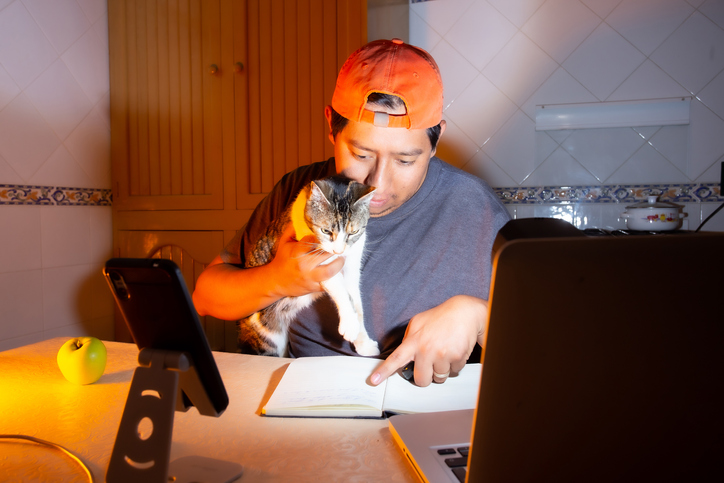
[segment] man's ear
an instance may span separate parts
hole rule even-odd
[[[446,122],[445,120],[441,120],[440,125],[440,132],[438,138],[437,143],[433,150],[432,149],[431,157],[435,155],[437,148],[438,145],[439,147],[440,140],[446,129]]]
[[[326,105],[324,113],[326,118],[329,126],[329,132],[328,136],[330,140],[333,145],[335,144],[335,140],[333,135],[332,132],[332,109],[331,105]]]

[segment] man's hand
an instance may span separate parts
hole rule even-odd
[[[343,268],[344,258],[337,257],[327,264],[319,265],[330,260],[335,255],[316,250],[316,240],[310,236],[298,242],[293,238],[294,231],[290,223],[281,236],[274,259],[267,264],[252,268],[243,269],[224,262],[219,255],[211,262],[198,278],[193,296],[194,305],[200,315],[209,315],[226,320],[234,320],[243,318],[268,306],[283,297],[290,296],[299,296],[322,291],[321,282],[330,278]]]
[[[293,228],[290,222],[280,237],[274,259],[268,264],[277,276],[277,293],[280,297],[291,296],[295,297],[322,291],[320,283],[330,278],[340,271],[344,264],[344,259],[339,257],[324,265],[334,255],[317,248],[318,244],[316,239],[310,235],[299,241],[295,241]]]
[[[376,370],[369,380],[376,386],[411,361],[415,362],[414,379],[417,386],[427,386],[432,382],[443,383],[450,374],[459,372],[464,366],[476,343],[483,344],[488,318],[487,303],[482,299],[461,295],[450,298],[442,304],[419,314],[411,319],[402,342],[398,347]]]

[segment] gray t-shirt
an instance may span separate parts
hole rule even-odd
[[[428,173],[422,186],[409,200],[390,214],[370,219],[367,229],[367,240],[361,280],[361,290],[367,331],[379,344],[382,358],[388,356],[401,342],[408,322],[414,315],[439,305],[454,295],[470,295],[487,300],[490,286],[492,245],[497,232],[509,219],[509,215],[493,191],[483,180],[453,167],[435,157],[430,162]],[[257,208],[244,229],[226,248],[221,257],[225,262],[243,265],[245,256],[266,227],[286,206],[306,183],[334,174],[334,158],[327,161],[302,167],[286,175]],[[289,349],[290,356],[356,355],[353,346],[339,335],[336,308],[329,297],[321,297],[313,305],[302,311],[290,328]]]

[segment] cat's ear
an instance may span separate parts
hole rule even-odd
[[[359,198],[355,203],[355,205],[360,204],[364,204],[369,205],[372,199],[374,192],[377,189],[374,187],[364,186],[364,190]]]
[[[309,194],[309,199],[320,202],[324,202],[329,205],[330,203],[319,183],[323,181],[312,181]]]

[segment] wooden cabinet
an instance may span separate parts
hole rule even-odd
[[[153,239],[198,257],[202,266],[211,260],[245,223],[255,206],[283,174],[298,166],[326,159],[333,153],[323,112],[331,98],[338,72],[347,56],[366,41],[366,0],[108,0],[110,56],[114,252],[116,256],[150,256],[157,251]],[[229,336],[207,328],[207,335],[215,348],[228,344]],[[116,323],[117,340],[130,340],[124,325]]]
[[[111,89],[112,155],[114,194],[114,207],[121,210],[223,209],[223,171],[221,161],[222,133],[221,100],[222,80],[220,75],[211,73],[211,65],[220,63],[221,37],[220,4],[218,0],[189,1],[158,0],[109,0],[109,22]]]

